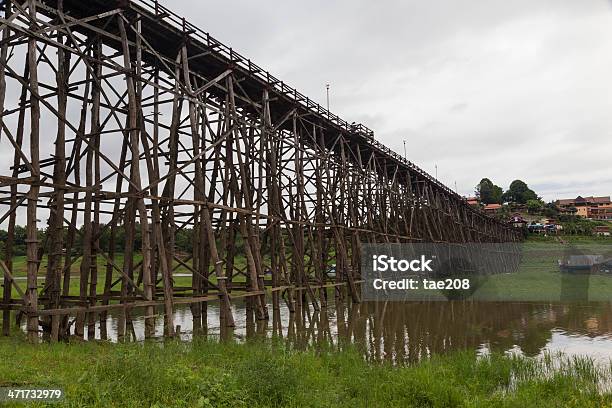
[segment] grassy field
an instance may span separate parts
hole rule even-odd
[[[69,294],[78,296],[80,280],[79,274],[81,261],[79,257],[72,265]],[[26,277],[27,265],[27,260],[26,256],[17,256],[13,258],[13,275],[18,278]],[[104,285],[106,270],[106,260],[100,256],[97,260],[98,275],[96,292],[101,295],[104,291]],[[177,287],[190,287],[192,283],[191,276],[174,276],[174,285]],[[47,257],[43,256],[40,264],[38,276],[39,278],[39,285],[44,285],[44,279],[47,267]],[[174,264],[175,269],[173,274],[192,274],[189,269],[176,262]],[[237,269],[243,269],[246,265],[246,259],[243,257],[236,257],[234,264]],[[122,252],[115,255],[114,264],[121,268],[124,262]],[[141,254],[137,253],[134,257],[134,264],[137,265],[142,259]],[[113,269],[113,282],[121,277],[121,273]],[[234,278],[234,282],[244,282],[245,278],[241,275]],[[13,297],[19,297],[17,290],[13,287]],[[18,283],[25,288],[25,280],[19,279]],[[211,275],[211,281],[216,284],[216,277]],[[185,264],[192,266],[192,260],[187,260]],[[114,290],[118,290],[121,285],[117,285]]]
[[[612,302],[612,273],[603,271],[596,273],[573,273],[561,272],[557,262],[569,254],[583,254],[602,255],[607,259],[612,258],[612,238],[578,237],[564,237],[563,243],[554,237],[538,237],[527,240],[520,244],[520,262],[514,271],[500,273],[496,269],[488,270],[485,276],[456,275],[451,277],[457,278],[468,277],[475,288],[471,293],[463,290],[451,291],[426,290],[421,284],[417,289],[405,291],[406,300],[440,301],[448,298],[465,299],[466,293],[468,299],[477,301],[538,302]]]
[[[561,273],[558,264],[558,260],[563,258],[567,251],[575,251],[612,257],[612,240],[583,237],[575,237],[565,238],[567,243],[561,244],[553,238],[537,237],[525,242],[522,246],[522,263],[516,272],[491,276],[475,294],[475,298],[479,300],[528,301],[548,301],[579,300],[585,293],[587,301],[612,301],[612,274],[606,273],[587,275]]]
[[[567,288],[585,287],[585,277],[560,273],[557,263],[569,246],[584,251],[612,256],[612,239],[576,236],[562,237],[566,243],[562,244],[555,237],[531,236],[522,245],[523,256],[521,266],[516,273],[491,275],[474,294],[473,298],[477,300],[528,301],[556,301],[563,300],[563,296],[567,296]],[[600,274],[588,277],[588,301],[612,301],[612,274]],[[79,273],[80,259],[72,264],[71,274],[70,295],[79,295]],[[25,277],[27,263],[25,255],[13,258],[13,269],[15,277]],[[97,293],[102,295],[104,288],[104,277],[106,269],[106,262],[102,257],[98,257],[98,270]],[[175,286],[182,287],[191,287],[191,276],[174,276]],[[236,256],[234,265],[239,269],[245,269],[246,259],[242,256]],[[48,260],[43,256],[39,270],[39,277],[44,278]],[[175,262],[175,274],[190,274],[189,269]],[[121,268],[123,264],[123,254],[119,253],[115,257],[115,264]],[[113,271],[113,282],[121,276],[117,271]],[[141,259],[141,255],[136,253],[134,261],[137,265]],[[242,282],[246,279],[242,275],[235,278],[235,282]],[[13,288],[13,297],[18,297],[17,291]],[[433,296],[442,299],[442,294],[434,294]],[[422,297],[429,297],[432,293],[425,293]],[[211,282],[217,281],[213,274]],[[19,281],[24,287],[25,281]],[[191,261],[185,262],[191,266]]]
[[[0,386],[43,387],[62,387],[68,398],[58,406],[131,407],[459,407],[612,407],[612,395],[600,387],[612,380],[612,369],[598,367],[586,359],[545,359],[541,360],[495,355],[479,358],[472,351],[431,358],[413,366],[397,367],[381,364],[367,364],[356,350],[338,350],[295,351],[275,342],[237,344],[198,340],[188,344],[180,342],[111,344],[104,343],[52,344],[29,345],[18,339],[0,339],[0,354],[11,357],[0,359]]]

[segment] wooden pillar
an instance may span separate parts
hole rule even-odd
[[[66,128],[65,121],[58,118],[57,125],[57,135],[55,143],[55,161],[53,174],[55,186],[53,200],[49,221],[50,249],[48,257],[48,265],[45,283],[48,297],[47,308],[52,309],[59,308],[61,304],[62,255],[64,248],[64,211],[66,176],[66,162],[65,141]],[[66,118],[68,78],[70,63],[70,53],[66,53],[63,48],[58,48],[58,54],[56,79],[58,94],[58,113],[61,117]],[[60,315],[53,315],[46,320],[50,327],[50,341],[59,341]],[[58,42],[63,42],[63,35],[58,31]]]
[[[3,273],[3,304],[5,308],[3,312],[2,334],[7,337],[10,333],[10,320],[11,312],[8,306],[10,302],[12,286],[11,278],[7,275]],[[13,247],[15,231],[16,215],[16,210],[10,212],[7,234],[7,239],[5,243],[4,261],[10,271],[12,272]],[[10,30],[8,26],[5,26],[2,33],[3,44],[0,53],[0,60],[3,65],[7,63],[8,51],[8,44],[7,39],[10,35]],[[4,106],[6,87],[6,83],[4,69],[0,69],[0,111],[4,112]],[[26,86],[22,86],[18,124],[18,129],[23,127],[22,123],[25,111]],[[17,184],[12,184],[10,188],[11,192],[10,203],[10,208],[15,208],[17,201]],[[16,147],[14,155],[13,168],[12,176],[17,177],[18,166],[21,160]],[[12,4],[8,0],[5,5],[5,18],[8,19],[12,13]],[[21,145],[23,137],[23,132],[18,132],[16,143],[17,142],[18,149]],[[0,141],[2,138],[2,125],[4,125],[4,119],[0,116]],[[24,80],[27,80],[28,72],[28,65],[26,60],[24,76]]]
[[[130,174],[131,172],[131,183],[137,193],[141,193],[141,188],[139,138],[138,119],[141,108],[140,103],[137,97],[134,79],[134,74],[139,75],[141,59],[137,57],[137,67],[135,71],[132,67],[131,57],[125,25],[123,19],[123,15],[119,13],[118,20],[118,24],[121,35],[124,66],[126,70],[126,78],[129,103],[129,122],[128,129],[130,133],[131,161]],[[142,276],[144,296],[146,300],[152,300],[154,285],[152,281],[151,260],[151,254],[152,250],[150,242],[150,232],[147,212],[144,200],[141,196],[134,199],[138,212],[141,230],[142,242]],[[145,337],[151,337],[154,333],[154,327],[155,323],[153,306],[145,306]],[[140,18],[136,24],[140,27]]]
[[[28,41],[28,62],[30,74],[30,112],[31,116],[30,131],[30,158],[32,183],[27,196],[27,240],[26,244],[27,254],[27,286],[25,302],[25,308],[27,312],[27,337],[30,342],[38,341],[38,299],[37,276],[39,260],[38,255],[37,205],[38,196],[40,188],[38,181],[40,181],[39,148],[40,114],[37,62],[37,45],[35,37],[30,37]],[[36,19],[36,2],[31,0],[29,6],[29,14],[32,20]],[[36,24],[32,21],[30,29],[36,30]]]

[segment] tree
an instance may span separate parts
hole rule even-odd
[[[533,214],[541,212],[544,207],[544,203],[542,201],[538,200],[531,199],[526,202],[528,213]]]
[[[502,204],[502,188],[494,184],[491,180],[487,178],[483,178],[477,186],[475,191],[476,195],[482,203],[487,204],[495,204],[493,203]]]
[[[546,204],[545,203],[542,214],[548,218],[555,218],[559,216],[559,211],[555,203],[551,202]]]
[[[514,180],[510,185],[509,189],[503,194],[503,201],[511,203],[526,204],[530,200],[539,200],[539,198],[535,192],[528,187],[526,183],[520,180]]]

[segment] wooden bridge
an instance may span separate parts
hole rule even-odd
[[[124,335],[134,307],[144,309],[146,337],[153,336],[156,316],[163,316],[166,335],[173,336],[173,307],[178,304],[190,304],[196,329],[206,324],[208,302],[219,301],[222,325],[233,326],[230,299],[245,297],[248,311],[260,319],[268,318],[266,294],[271,293],[273,310],[285,301],[290,309],[326,306],[328,293],[359,302],[359,244],[373,242],[504,242],[519,240],[516,231],[470,207],[461,197],[422,170],[377,141],[372,129],[343,120],[219,41],[152,0],[5,0],[0,61],[0,226],[8,231],[0,264],[4,279],[2,307],[4,332],[8,335],[11,313],[25,318],[29,338],[36,341],[41,331],[52,341],[66,337],[74,324],[74,334],[81,337],[105,336],[107,313],[115,308],[123,313],[118,335]],[[28,265],[23,271],[14,266],[18,225],[26,225],[25,251]],[[189,282],[181,286],[173,271],[188,272]],[[25,282],[13,279],[20,274],[27,276]],[[189,237],[179,244],[177,236]]]

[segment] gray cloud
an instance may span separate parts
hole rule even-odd
[[[612,82],[609,78],[612,66],[612,15],[609,2],[604,0],[557,0],[529,1],[475,0],[458,2],[449,0],[373,2],[362,0],[292,2],[276,0],[258,3],[247,0],[214,3],[193,1],[172,2],[168,6],[312,98],[325,102],[324,83],[331,82],[331,109],[348,120],[362,122],[375,130],[377,139],[403,154],[403,139],[407,140],[409,158],[431,173],[437,163],[439,178],[452,187],[457,182],[460,193],[469,194],[480,178],[486,176],[505,187],[514,179],[520,178],[537,188],[545,199],[582,194],[611,194],[612,180],[608,177],[612,139]]]
[[[579,195],[611,194],[610,155],[612,148],[612,80],[612,14],[608,0],[546,0],[534,1],[470,0],[458,2],[450,0],[373,2],[360,0],[294,2],[275,0],[259,3],[248,0],[213,2],[186,0],[174,2],[164,1],[167,6],[313,99],[325,103],[325,83],[331,83],[331,110],[350,121],[361,122],[375,130],[376,138],[403,155],[405,139],[408,158],[433,175],[437,164],[439,179],[463,194],[471,194],[481,177],[488,177],[505,188],[517,177],[526,181],[546,200]],[[7,85],[7,106],[16,106],[19,90],[14,80]],[[2,139],[0,165],[6,169],[12,161],[12,151]],[[80,104],[72,101],[68,112],[76,119],[80,110]],[[6,120],[8,127],[15,130],[15,114]],[[115,140],[109,140],[104,148],[112,150]],[[53,127],[54,120],[48,116],[44,121]],[[15,61],[23,61],[24,55],[18,54]],[[50,71],[39,75],[52,78]]]

